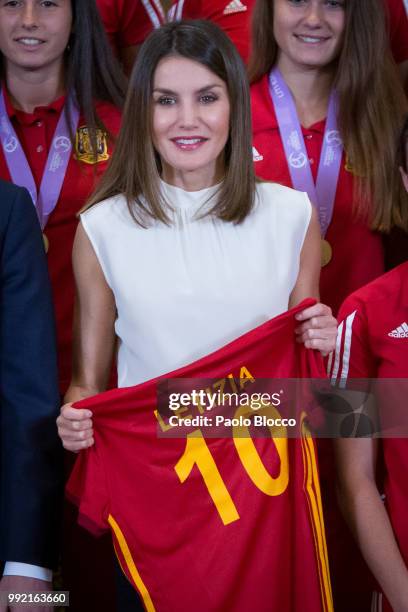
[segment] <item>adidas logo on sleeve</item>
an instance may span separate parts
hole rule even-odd
[[[404,321],[402,324],[392,331],[388,333],[389,338],[390,337],[402,339],[403,338],[408,338],[408,324]]]
[[[243,4],[240,0],[233,0],[229,3],[228,3],[223,12],[224,15],[227,15],[240,12],[244,12],[247,11],[247,6]]]
[[[347,298],[338,313],[339,327],[335,353],[329,363],[333,383],[344,386],[348,378],[408,378],[408,262],[405,262],[358,290]],[[408,529],[407,531],[407,551],[408,549]]]

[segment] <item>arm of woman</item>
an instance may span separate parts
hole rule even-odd
[[[64,398],[67,403],[62,407],[60,415],[57,420],[58,431],[65,448],[72,451],[77,451],[93,444],[92,415],[89,410],[72,408],[72,403],[104,391],[109,379],[115,344],[114,324],[116,316],[116,310],[114,296],[106,281],[93,247],[81,223],[77,230],[73,251],[73,267],[77,292],[74,318],[73,373],[71,383]]]
[[[319,300],[319,281],[321,265],[321,242],[320,229],[316,209],[312,206],[312,215],[301,252],[298,277],[290,297],[289,304],[290,308],[295,306],[307,297],[313,297]],[[302,323],[296,330],[297,341],[305,344],[309,348],[320,350],[324,356],[334,350],[337,332],[337,321],[332,315],[331,308],[318,302],[317,304],[304,310],[295,317]]]
[[[387,512],[381,498],[375,482],[375,470],[378,442],[374,439],[337,439],[335,445],[339,482],[339,501],[344,515],[354,533],[364,557],[391,604],[394,612],[408,612],[408,572],[398,547]]]

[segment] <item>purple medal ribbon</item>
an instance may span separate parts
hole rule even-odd
[[[298,190],[307,192],[310,199],[317,209],[322,236],[324,237],[332,219],[335,199],[343,152],[343,143],[337,127],[337,96],[335,90],[331,92],[325,130],[316,183],[314,181],[306,148],[293,97],[280,71],[276,68],[271,71],[269,78],[270,93],[274,106],[284,150],[288,164],[293,187]]]
[[[33,175],[25,154],[7,113],[3,89],[0,96],[0,138],[5,158],[13,183],[26,188],[29,192],[36,208],[41,227],[44,228],[50,215],[56,206],[61,191],[71,154],[72,144],[69,135],[69,129],[65,111],[62,111],[51,145],[38,194]],[[72,108],[71,115],[73,132],[77,130],[79,119],[79,108],[68,98],[68,102]]]

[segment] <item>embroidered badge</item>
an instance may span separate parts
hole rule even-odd
[[[90,139],[88,127],[84,126],[77,129],[75,140],[75,158],[85,163],[93,164],[108,160],[110,156],[108,152],[107,140],[107,136],[105,132],[98,128],[96,133],[97,143],[97,158],[95,158]]]

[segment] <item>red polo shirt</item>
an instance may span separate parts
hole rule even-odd
[[[142,44],[145,39],[153,29],[160,26],[164,21],[164,13],[159,0],[96,0],[104,26],[112,46],[115,51],[123,47],[133,46]]]
[[[255,0],[209,0],[179,0],[172,5],[169,14],[169,20],[192,19],[207,19],[219,25],[231,39],[237,48],[244,61],[247,62],[250,50],[250,19],[253,8],[255,4]]]
[[[325,238],[332,245],[333,255],[329,264],[322,268],[320,288],[322,302],[331,305],[335,314],[346,296],[368,282],[380,275],[384,270],[382,241],[380,235],[369,230],[366,224],[353,219],[352,209],[354,177],[347,169],[343,159],[338,183],[332,220]],[[290,175],[268,86],[268,76],[265,76],[251,87],[253,122],[253,138],[255,173],[264,180],[274,181],[292,187]],[[316,180],[325,126],[325,120],[302,129],[314,179]]]
[[[337,380],[346,380],[350,378],[408,378],[408,263],[404,263],[362,288],[346,299],[339,312],[339,320],[344,323],[339,328],[336,357],[333,361],[332,376]]]
[[[56,313],[59,364],[60,386],[61,394],[65,391],[70,381],[71,371],[72,319],[74,297],[74,282],[71,261],[73,241],[78,221],[76,215],[86,202],[94,187],[97,180],[107,167],[108,159],[102,159],[97,164],[80,161],[72,155],[69,164],[59,199],[55,208],[49,218],[44,231],[49,241],[48,260]],[[32,114],[15,110],[5,92],[7,111],[24,150],[38,189],[42,176],[54,132],[65,102],[64,96],[48,106],[36,108]],[[108,130],[113,134],[118,134],[120,123],[120,112],[109,103],[96,103],[96,109],[100,118]],[[0,146],[0,178],[11,181],[2,148]],[[79,118],[78,133],[84,134],[83,129],[85,125],[83,117]],[[108,151],[106,157],[110,156],[112,147],[108,146]],[[85,155],[78,154],[84,159]]]

